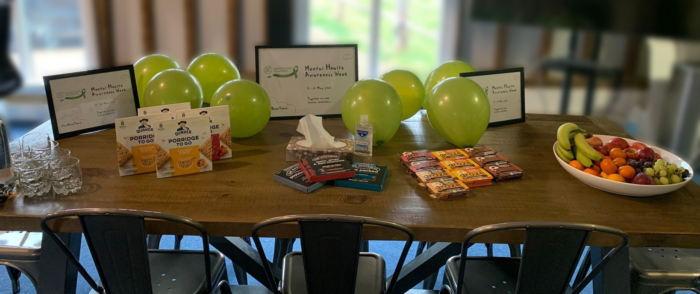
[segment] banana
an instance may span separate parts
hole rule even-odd
[[[584,134],[579,133],[574,136],[574,142],[577,148],[577,152],[578,152],[584,155],[588,158],[594,161],[598,161],[602,159],[602,157],[599,152],[592,147],[586,140]]]
[[[562,149],[567,150],[571,150],[570,135],[573,131],[580,130],[578,126],[576,124],[570,123],[565,123],[558,128],[557,135],[557,141],[559,145]]]
[[[593,164],[592,160],[586,156],[581,152],[580,148],[578,148],[576,152],[576,158],[584,167],[588,168],[592,166]]]
[[[572,152],[571,151],[563,150],[557,143],[556,149],[557,150],[555,150],[558,156],[563,160],[568,163],[572,161],[574,158],[574,156]]]

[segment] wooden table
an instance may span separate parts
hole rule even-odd
[[[370,216],[404,224],[414,231],[416,240],[438,242],[461,242],[467,232],[482,225],[515,221],[556,221],[590,223],[618,228],[630,234],[631,246],[700,247],[700,190],[697,184],[690,183],[682,189],[671,194],[648,198],[634,198],[615,195],[592,188],[575,179],[560,167],[552,152],[558,126],[565,122],[573,122],[592,133],[629,137],[621,129],[606,119],[597,117],[546,115],[528,115],[525,123],[488,129],[479,143],[490,146],[526,171],[523,179],[472,189],[469,199],[441,202],[432,200],[401,167],[397,154],[404,151],[424,149],[437,150],[454,148],[432,129],[424,113],[420,113],[403,123],[391,142],[374,150],[374,156],[363,161],[390,166],[384,191],[376,192],[329,186],[325,186],[311,194],[304,194],[274,181],[274,173],[294,163],[285,161],[285,148],[291,136],[296,135],[297,120],[271,121],[262,132],[250,138],[235,140],[233,158],[215,163],[214,172],[157,180],[155,173],[119,178],[115,148],[115,131],[111,130],[60,140],[60,146],[69,149],[80,159],[84,177],[83,190],[78,195],[40,198],[15,198],[0,206],[0,230],[39,230],[39,221],[46,214],[72,208],[123,208],[156,211],[186,216],[203,224],[211,236],[249,236],[251,228],[255,223],[271,217],[290,214],[327,213]],[[334,136],[347,138],[351,136],[340,118],[324,119],[324,127]],[[523,236],[516,234],[501,234],[479,241],[497,243],[517,243]],[[277,237],[294,237],[297,233],[296,227],[281,227],[268,235]],[[365,236],[370,239],[394,239],[398,237],[379,230],[368,229]],[[611,239],[591,238],[591,244],[597,246],[611,246]],[[60,229],[67,232],[80,230],[75,224],[65,224]],[[49,122],[36,129],[50,133]],[[153,227],[154,231],[173,234],[166,228]]]

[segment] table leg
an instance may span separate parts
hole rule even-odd
[[[235,265],[239,266],[243,273],[247,273],[266,286],[268,286],[266,282],[267,278],[264,269],[263,264],[257,251],[245,240],[239,237],[210,237],[210,244],[230,259]],[[273,274],[277,279],[281,278],[281,270],[266,260],[270,264]]]
[[[620,294],[631,293],[630,283],[629,260],[629,248],[626,247],[619,252],[608,262],[606,267],[593,280],[593,293],[596,294],[611,293]],[[601,260],[612,248],[602,247],[590,247],[591,257],[591,265],[596,266]]]
[[[584,115],[589,116],[591,115],[595,98],[595,89],[597,80],[597,75],[595,72],[591,72],[593,73],[590,73],[587,85],[586,91],[586,95],[584,111]]]
[[[570,69],[566,69],[562,88],[562,99],[560,109],[560,114],[567,114],[569,105],[570,95],[571,85],[573,73]]]
[[[438,271],[441,267],[445,265],[447,260],[451,257],[459,254],[461,250],[461,243],[442,243],[436,243],[403,267],[398,278],[396,286],[394,290],[395,293],[404,293],[406,292],[430,276]],[[390,281],[392,277],[388,277],[386,281]]]
[[[40,265],[40,277],[38,278],[37,293],[42,294],[75,294],[78,274],[77,267],[71,263],[61,250],[49,237],[44,234],[42,242]],[[76,257],[80,257],[81,241],[82,235],[79,233],[57,233],[57,236],[67,245],[70,250]]]

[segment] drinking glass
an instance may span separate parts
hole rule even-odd
[[[49,161],[41,159],[28,159],[20,162],[15,166],[18,176],[19,185],[22,192],[26,197],[40,196],[48,193],[51,189],[51,174]]]
[[[57,141],[50,140],[46,141],[38,140],[40,141],[28,142],[23,143],[28,146],[29,152],[31,157],[41,159],[48,158],[53,154],[54,150],[58,148],[59,144]]]
[[[67,159],[71,157],[71,152],[69,149],[63,148],[55,148],[52,152],[47,158],[50,162],[52,167],[59,163],[59,162]]]
[[[77,193],[82,188],[82,174],[79,159],[72,157],[68,157],[60,160],[51,166],[51,184],[56,194],[66,195],[70,193]]]
[[[20,140],[21,144],[26,148],[31,145],[38,143],[51,141],[51,138],[49,134],[44,132],[32,132],[21,137]]]

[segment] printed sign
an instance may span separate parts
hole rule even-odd
[[[321,116],[339,116],[341,112],[341,103],[343,95],[357,80],[358,74],[357,51],[357,45],[331,45],[309,46],[272,47],[266,46],[256,46],[256,80],[266,91],[270,99],[273,118],[297,118],[309,114]]]
[[[115,119],[133,116],[137,115],[138,101],[137,90],[134,77],[133,65],[118,67],[44,77],[44,81],[53,130],[54,138],[59,139],[75,136],[80,134],[114,127]]]
[[[516,68],[512,69],[461,73],[460,76],[468,78],[480,85],[484,90],[490,101],[491,111],[489,127],[525,122],[524,72],[523,68]]]

